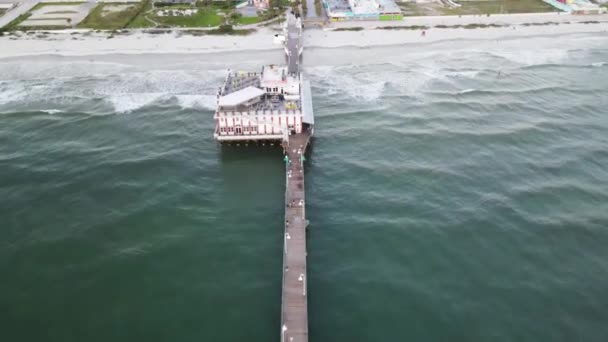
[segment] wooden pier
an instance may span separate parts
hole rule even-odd
[[[284,30],[284,45],[287,62],[286,67],[278,67],[271,65],[268,69],[264,68],[259,76],[254,73],[229,73],[223,86],[217,93],[218,108],[215,115],[216,123],[214,136],[215,140],[247,144],[248,141],[261,141],[264,146],[265,141],[280,142],[284,150],[284,158],[286,166],[283,272],[282,282],[281,325],[280,330],[281,342],[308,342],[307,273],[307,259],[306,236],[307,222],[305,214],[304,156],[314,130],[314,116],[310,82],[303,77],[300,68],[302,48],[302,28],[301,19],[288,12]],[[236,90],[233,84],[236,78],[239,88],[245,84],[246,88]],[[270,107],[262,112],[258,110],[260,105]]]
[[[304,133],[291,135],[285,147],[286,179],[285,206],[285,223],[282,292],[281,325],[281,342],[308,342],[307,281],[307,265],[306,230],[307,222],[305,214],[304,160],[304,155],[312,133],[308,129]]]

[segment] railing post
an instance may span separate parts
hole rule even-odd
[[[290,237],[289,233],[285,233],[284,244],[284,248],[285,254],[287,254],[288,242],[287,240],[291,239],[290,238]]]
[[[281,337],[281,341],[284,342],[285,342],[285,334],[287,330],[287,326],[284,324],[282,327]]]
[[[301,273],[298,279],[301,283],[302,281],[303,296],[306,296],[306,279],[304,274],[302,273]]]

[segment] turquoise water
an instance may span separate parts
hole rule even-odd
[[[305,56],[306,74],[313,83],[317,128],[307,169],[308,232],[310,341],[605,341],[608,332],[608,106],[608,35],[599,34],[493,41],[449,41],[432,44],[362,49],[308,49]],[[0,336],[2,341],[279,341],[284,176],[280,150],[268,147],[218,147],[212,140],[214,94],[228,67],[256,68],[261,63],[280,62],[280,50],[216,55],[165,55],[65,57],[45,56],[0,60],[0,275]]]

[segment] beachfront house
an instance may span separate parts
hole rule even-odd
[[[268,9],[270,4],[270,1],[268,0],[248,0],[249,4],[254,6],[258,9],[261,10]]]
[[[399,20],[403,19],[400,7],[396,4],[394,0],[322,0],[328,17],[332,21],[357,20]]]

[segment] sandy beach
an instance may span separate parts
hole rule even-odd
[[[344,46],[363,47],[405,44],[418,44],[445,40],[464,39],[492,40],[544,35],[556,35],[597,32],[608,32],[608,15],[594,16],[577,16],[565,14],[543,13],[537,14],[491,16],[410,17],[403,21],[385,23],[373,22],[361,22],[335,23],[323,28],[310,28],[305,31],[305,47],[332,48]],[[143,31],[133,31],[117,34],[79,30],[50,31],[7,34],[0,38],[0,58],[39,55],[79,56],[109,54],[176,53],[215,53],[233,51],[253,51],[281,49],[282,47],[273,43],[272,36],[279,31],[279,26],[259,29],[255,32],[246,36],[196,35],[184,30],[176,30],[163,33],[151,33]],[[452,28],[471,24],[482,25],[494,24],[501,27],[463,28]],[[428,26],[423,36],[421,29],[411,29],[418,26]],[[355,26],[359,31],[349,31]]]

